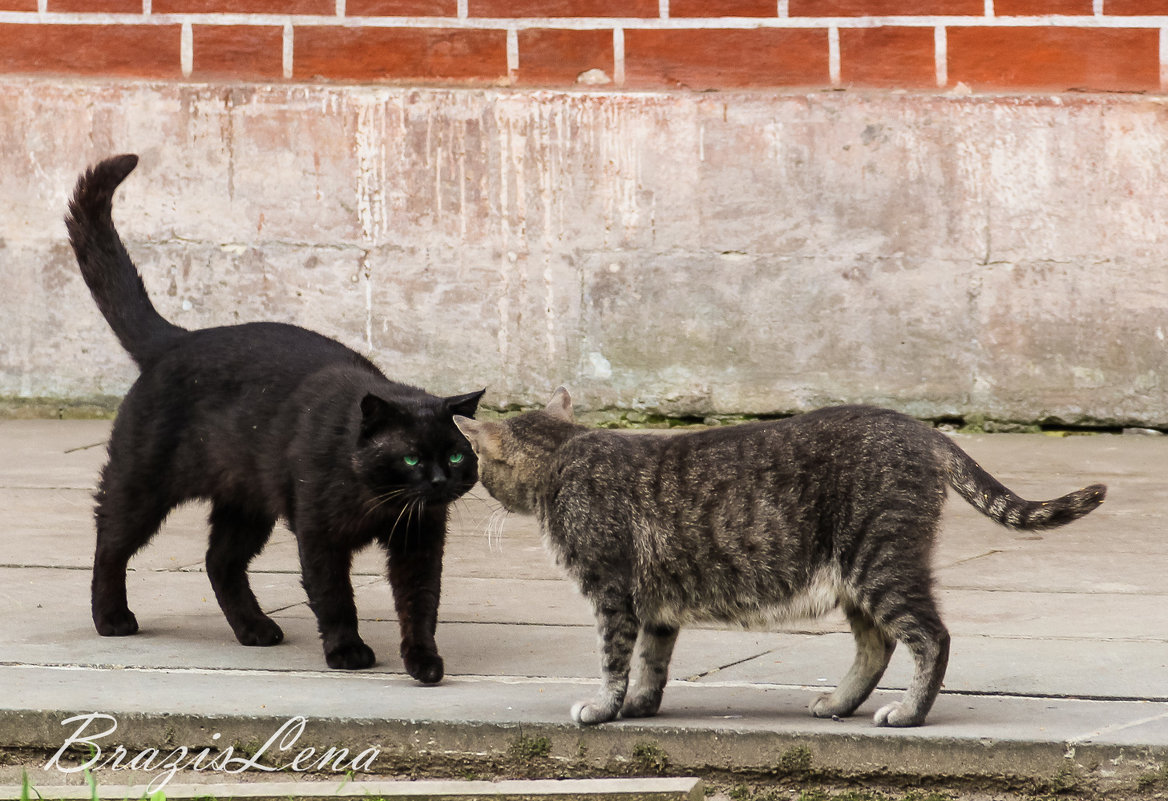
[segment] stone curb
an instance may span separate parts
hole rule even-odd
[[[166,785],[162,791],[168,801],[182,801],[186,799],[245,799],[249,801],[285,801],[292,798],[302,801],[337,798],[377,798],[424,801],[460,801],[464,799],[497,799],[509,801],[525,801],[529,799],[553,799],[557,801],[572,801],[598,798],[643,801],[700,801],[704,798],[702,782],[697,778],[627,779],[461,781],[430,780],[379,782],[257,782],[251,783]],[[73,786],[34,787],[30,797],[47,801],[94,798],[89,786]],[[152,793],[148,785],[98,785],[95,798],[114,800],[150,798]],[[0,799],[20,799],[22,788],[18,786],[0,786]]]

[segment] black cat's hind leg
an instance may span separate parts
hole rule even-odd
[[[668,680],[668,668],[679,630],[676,626],[646,623],[641,626],[633,658],[629,693],[622,705],[620,715],[626,718],[656,716],[661,703],[665,686]]]
[[[263,612],[249,583],[247,567],[268,541],[275,522],[273,517],[236,505],[218,501],[213,503],[210,519],[211,532],[206,560],[207,573],[220,606],[239,643],[249,646],[271,646],[283,641],[283,633],[279,626]]]
[[[446,529],[446,506],[435,504],[402,519],[385,541],[388,558],[388,578],[392,588],[401,636],[400,652],[407,673],[416,680],[428,684],[438,683],[444,676],[444,663],[438,652],[435,637],[441,589],[441,575]]]
[[[571,708],[571,717],[577,724],[588,725],[614,720],[621,710],[628,687],[630,660],[638,636],[639,622],[634,611],[632,598],[614,591],[598,594],[592,598],[597,621],[601,657],[602,687],[592,700],[578,702]]]
[[[127,482],[111,462],[103,470],[100,486],[95,498],[96,542],[91,589],[91,605],[93,622],[98,633],[103,636],[127,636],[139,632],[138,622],[128,606],[126,584],[128,563],[131,557],[146,544],[158,530],[172,505],[148,491],[149,484]]]
[[[896,641],[886,636],[870,616],[853,605],[845,603],[844,610],[852,630],[856,648],[855,660],[847,673],[833,692],[818,696],[810,705],[812,715],[820,718],[849,717],[870,695],[883,675],[895,648]]]

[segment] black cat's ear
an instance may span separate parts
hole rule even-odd
[[[361,428],[361,439],[367,439],[378,431],[392,424],[402,422],[407,416],[404,411],[378,396],[371,393],[364,396],[360,405],[362,415]]]
[[[459,415],[470,418],[474,418],[479,402],[486,391],[485,387],[484,389],[463,395],[453,396],[445,398],[444,403],[447,409],[454,415]]]
[[[568,391],[565,387],[559,386],[554,393],[545,410],[553,416],[568,422],[574,422],[574,417],[571,398]]]
[[[476,455],[482,458],[501,460],[502,456],[501,433],[502,425],[495,422],[477,421],[463,415],[455,415],[452,420],[469,442]]]

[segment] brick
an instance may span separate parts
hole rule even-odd
[[[626,85],[632,87],[662,87],[695,89],[808,85],[823,85],[829,81],[828,46],[826,30],[761,28],[757,29],[640,30],[632,29],[625,31]]]
[[[531,17],[621,17],[650,18],[659,17],[659,0],[468,0],[468,15],[472,17],[497,17],[508,18]]]
[[[94,75],[149,78],[181,78],[181,27],[176,25],[158,26],[153,25],[19,24],[0,24],[0,73],[49,73],[67,75]]]
[[[1168,14],[1168,0],[1104,0],[1103,9],[1104,15],[1122,16],[1127,15],[1161,15]]]
[[[222,26],[192,25],[192,78],[239,78],[246,79],[283,78],[283,28],[267,26]]]
[[[994,11],[996,16],[1012,16],[1023,15],[1040,16],[1056,14],[1061,15],[1079,15],[1088,16],[1094,13],[1092,0],[994,0]]]
[[[293,76],[298,79],[322,78],[336,80],[400,80],[447,81],[477,83],[506,81],[507,77],[506,31],[490,30],[415,28],[359,28],[312,26],[295,28],[293,50]]]
[[[36,0],[0,0],[0,11],[38,11],[38,6]]]
[[[871,87],[936,88],[935,34],[932,28],[902,27],[876,27],[870,28],[840,29],[840,74],[843,85]]]
[[[457,0],[346,0],[346,16],[457,16]]]
[[[674,17],[752,17],[773,18],[777,16],[778,4],[775,0],[669,0],[669,16]]]
[[[1058,27],[994,28],[971,28],[950,28],[947,35],[948,77],[951,84],[961,82],[975,88],[1039,89],[1050,90],[1085,89],[1098,90],[1153,90],[1159,88],[1158,29],[1089,29]]]
[[[519,83],[529,85],[573,85],[580,74],[589,70],[601,70],[612,79],[614,65],[613,34],[612,30],[565,30],[529,29],[518,31],[518,46],[519,66],[515,77]]]
[[[115,13],[142,13],[143,9],[142,0],[48,0],[47,11],[52,12],[92,12]],[[35,10],[35,1],[33,5]]]
[[[788,10],[789,16],[836,16],[843,17],[866,16],[900,16],[967,15],[984,16],[984,0],[790,0]]]
[[[183,13],[247,13],[304,14],[334,16],[336,12],[335,0],[152,0],[152,12],[158,14]]]

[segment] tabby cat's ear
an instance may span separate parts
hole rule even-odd
[[[477,457],[501,460],[502,453],[501,436],[502,425],[496,422],[482,421],[477,421],[461,415],[455,415],[452,420],[470,443]]]
[[[407,420],[408,414],[379,396],[370,393],[364,396],[360,405],[362,415],[361,428],[361,438],[366,439],[389,425]]]
[[[463,395],[448,397],[444,399],[445,406],[449,409],[452,414],[466,417],[473,418],[477,410],[478,403],[487,389],[485,389]]]
[[[573,422],[574,418],[571,398],[568,391],[565,387],[561,386],[555,390],[551,399],[545,409],[545,411],[558,418],[569,422]]]

